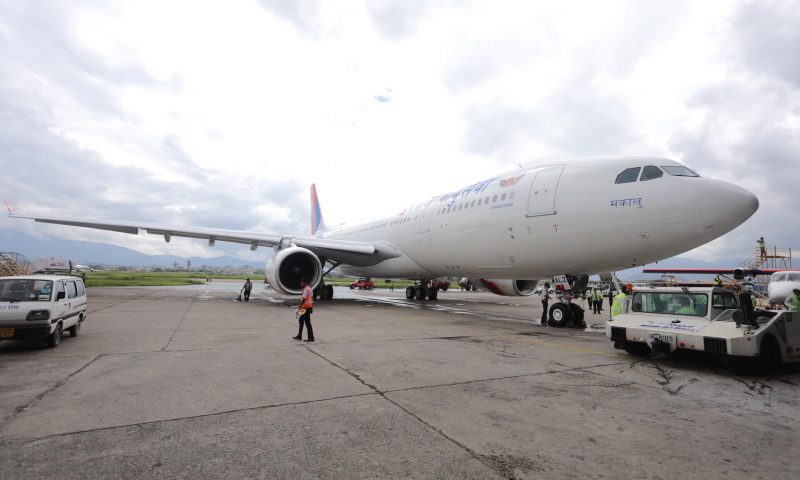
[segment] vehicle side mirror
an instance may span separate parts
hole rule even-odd
[[[58,291],[56,295],[56,302],[65,298],[66,294],[64,291]]]

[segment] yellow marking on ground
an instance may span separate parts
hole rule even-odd
[[[542,340],[534,338],[521,336],[512,336],[508,335],[500,338],[531,344],[551,347],[578,352],[604,356],[609,358],[618,359],[629,359],[628,355],[624,355],[614,352],[608,352],[587,348],[550,341]]]

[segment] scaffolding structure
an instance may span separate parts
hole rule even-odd
[[[12,252],[0,252],[0,276],[27,275],[34,272],[34,267],[30,261],[20,253]]]
[[[738,266],[738,268],[753,270],[758,269],[788,270],[792,269],[792,248],[780,248],[773,246],[765,246],[763,250],[760,247],[756,247],[754,253]],[[767,285],[770,276],[765,275],[759,275],[753,279],[755,283]]]

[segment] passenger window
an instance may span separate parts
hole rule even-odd
[[[505,201],[507,197],[507,194],[503,193],[501,197],[501,201]]]
[[[79,296],[81,296],[85,295],[85,287],[82,281],[78,281],[77,283],[76,281],[78,297]]]
[[[63,283],[60,281],[59,280],[56,284],[55,293],[57,299],[58,293],[64,293],[65,291]]]
[[[616,178],[615,184],[619,184],[626,183],[636,182],[637,178],[638,178],[641,167],[636,167],[634,168],[629,168],[622,171]]]
[[[645,166],[640,177],[639,181],[646,181],[662,177],[664,172],[656,166]]]
[[[791,273],[791,272],[786,274],[789,281],[800,281],[800,273]]]
[[[66,286],[67,296],[69,298],[73,298],[77,297],[77,289],[74,281],[68,281],[70,282],[66,282]]]
[[[492,203],[496,203],[498,198],[497,194],[496,196],[495,194],[492,199]]]

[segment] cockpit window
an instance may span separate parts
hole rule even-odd
[[[663,176],[662,170],[655,166],[645,166],[643,170],[639,179],[641,181],[646,181],[658,178]]]
[[[682,165],[664,166],[662,164],[661,168],[671,176],[700,177],[697,173]]]
[[[640,167],[636,167],[634,168],[630,168],[626,169],[619,174],[616,178],[615,184],[630,183],[636,181],[639,175]]]

